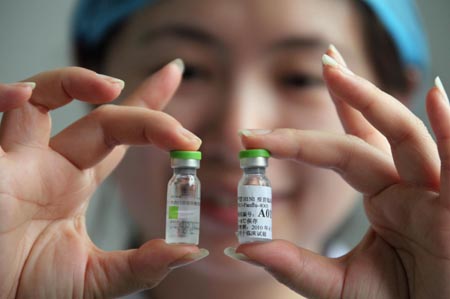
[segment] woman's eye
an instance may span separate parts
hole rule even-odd
[[[210,76],[211,75],[209,71],[204,68],[191,65],[187,64],[183,73],[183,80],[187,80],[204,79],[208,79]]]
[[[319,85],[323,85],[324,83],[322,79],[310,75],[300,74],[288,74],[281,77],[279,81],[283,87],[292,88],[299,88],[310,87]]]

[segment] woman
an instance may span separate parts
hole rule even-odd
[[[76,98],[95,104],[107,103],[118,97],[124,81],[76,68],[45,72],[27,80],[37,84],[2,86],[1,107],[5,114],[1,138],[4,159],[0,160],[2,172],[1,241],[2,254],[1,291],[11,297],[112,297],[152,287],[149,298],[297,298],[297,294],[273,280],[261,267],[298,293],[312,298],[444,298],[449,296],[448,281],[450,251],[447,231],[450,221],[446,211],[450,200],[445,162],[448,151],[445,141],[450,132],[450,127],[445,121],[450,113],[443,86],[432,88],[426,101],[439,150],[423,125],[400,101],[407,103],[416,83],[414,79],[426,62],[425,53],[408,53],[409,48],[377,27],[388,23],[372,1],[370,10],[359,1],[298,0],[268,1],[241,1],[173,0],[147,4],[137,1],[134,7],[120,7],[110,15],[100,15],[95,26],[82,25],[78,35],[79,57],[82,65],[124,80],[128,87],[122,92],[120,105],[103,105],[50,140],[48,112]],[[222,252],[225,247],[235,246],[235,190],[241,173],[236,156],[242,146],[249,148],[266,148],[274,154],[268,172],[274,191],[273,216],[274,238],[286,240],[244,245],[226,252],[232,257],[259,266],[255,267],[229,259]],[[206,257],[207,251],[194,246],[168,245],[161,240],[164,226],[166,184],[171,172],[165,149],[197,150],[201,142],[204,156],[199,174],[202,184],[201,246],[209,250],[209,257],[187,267],[179,267]],[[84,218],[89,197],[98,185],[120,162],[126,150],[124,144],[151,144],[155,146],[130,148],[115,174],[125,203],[140,230],[136,242],[144,244],[136,250],[104,252],[93,246],[86,232]],[[353,207],[357,191],[364,194],[364,203],[371,227],[361,243],[347,255],[337,259],[329,259],[312,252],[323,252],[327,240]],[[398,101],[377,89],[368,80],[397,97]],[[142,83],[147,76],[172,59],[168,64]],[[94,15],[93,7],[87,3],[84,11]],[[110,6],[99,6],[100,13]],[[423,41],[414,43],[419,50]],[[153,288],[172,270],[158,287]],[[90,17],[80,13],[85,22]],[[443,162],[441,174],[439,157]]]

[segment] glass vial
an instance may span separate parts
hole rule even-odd
[[[171,161],[171,166],[173,169],[173,175],[168,183],[167,198],[166,223],[166,242],[173,244],[193,244],[197,245],[199,241],[200,213],[200,182],[196,174],[196,170],[200,167],[201,152],[195,151],[173,151],[170,153]]]
[[[237,236],[240,244],[258,241],[267,241],[272,240],[272,191],[270,183],[265,174],[265,170],[268,165],[268,159],[271,155],[267,150],[261,149],[242,150],[239,155],[240,161],[240,166],[244,172],[238,186],[238,227]]]

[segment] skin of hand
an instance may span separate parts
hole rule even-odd
[[[450,108],[447,95],[439,83],[429,91],[426,102],[428,115],[436,138],[435,142],[421,121],[401,103],[350,71],[339,53],[334,47],[330,47],[324,59],[324,78],[346,131],[346,135],[288,129],[279,129],[263,134],[245,130],[242,139],[245,148],[267,148],[275,158],[296,160],[336,171],[352,186],[364,195],[364,205],[371,226],[364,238],[351,252],[337,259],[326,258],[282,240],[241,245],[236,250],[237,258],[263,267],[278,280],[297,292],[309,298],[450,298],[450,200],[450,175],[448,162],[450,157]]]
[[[126,145],[153,145],[164,150],[178,149],[197,150],[201,143],[200,139],[182,127],[180,123],[170,116],[160,111],[169,101],[180,82],[183,66],[182,60],[175,60],[149,78],[119,106],[110,104],[102,105],[55,136],[50,138],[51,125],[49,111],[69,103],[74,98],[93,104],[105,104],[116,98],[124,86],[123,81],[80,68],[66,68],[42,73],[28,79],[30,83],[0,84],[0,111],[4,112],[0,134],[0,298],[74,298],[113,297],[155,286],[173,269],[205,257],[209,252],[192,245],[168,245],[162,240],[150,240],[138,249],[108,252],[102,251],[93,244],[86,232],[85,215],[90,196],[121,160],[126,151]]]

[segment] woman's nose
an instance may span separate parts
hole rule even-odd
[[[248,79],[235,82],[220,98],[221,103],[217,107],[218,111],[214,112],[217,116],[215,119],[216,125],[210,131],[214,136],[212,142],[208,142],[218,150],[225,149],[224,152],[233,153],[232,159],[236,160],[236,153],[240,151],[242,147],[238,133],[241,129],[266,129],[274,127],[277,113],[275,102],[269,91],[262,82],[255,80]]]

